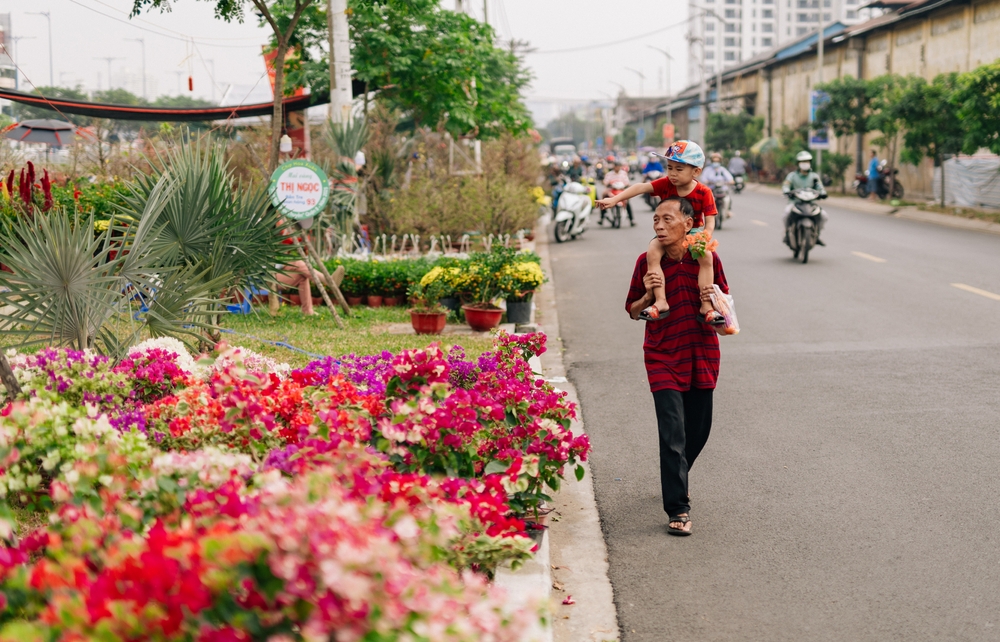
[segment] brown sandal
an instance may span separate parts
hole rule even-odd
[[[684,530],[684,525],[692,522],[688,514],[675,517],[670,517],[668,524],[668,533],[672,535],[683,536],[688,536],[692,534],[692,530]],[[670,525],[674,523],[681,523],[681,529]]]

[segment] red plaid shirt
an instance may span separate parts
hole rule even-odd
[[[660,321],[645,322],[644,359],[651,391],[668,390],[686,391],[692,388],[715,389],[720,367],[719,339],[714,329],[699,320],[700,300],[697,278],[699,269],[698,262],[686,251],[681,261],[675,261],[665,256],[661,262],[670,314],[668,318]],[[647,292],[642,279],[647,272],[646,253],[637,259],[625,305],[626,311]],[[715,283],[727,294],[728,286],[718,254],[713,253]]]
[[[705,216],[717,216],[717,207],[712,190],[698,181],[691,193],[683,197],[690,202],[694,210],[694,227],[705,227]],[[670,181],[668,177],[652,180],[653,194],[661,199],[665,199],[671,196],[679,196],[677,189]]]

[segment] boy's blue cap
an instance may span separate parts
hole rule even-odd
[[[667,160],[687,164],[699,168],[703,168],[705,161],[705,155],[701,147],[695,142],[688,140],[682,140],[674,143],[667,149],[665,154],[660,154],[653,152],[653,154]]]

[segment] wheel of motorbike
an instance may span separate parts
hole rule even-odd
[[[570,231],[572,224],[572,219],[568,219],[556,223],[554,230],[555,239],[557,243],[561,243],[571,239]]]
[[[622,213],[623,207],[619,204],[614,207],[612,216],[611,221],[611,225],[613,229],[619,229],[621,226],[622,217]]]
[[[812,243],[812,229],[808,228],[803,225],[798,226],[799,240],[799,245],[802,255],[802,263],[805,264],[808,262],[809,253]]]
[[[857,193],[860,198],[864,199],[868,197],[868,191],[867,186],[863,184],[859,184],[856,189]]]
[[[902,199],[904,196],[904,189],[901,183],[897,182],[894,183],[892,190],[892,197],[895,199]]]
[[[719,211],[716,217],[716,222],[715,229],[720,231],[723,227],[724,219],[726,218],[724,211]]]

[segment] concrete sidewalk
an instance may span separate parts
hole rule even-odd
[[[552,598],[555,605],[553,630],[555,642],[602,642],[619,640],[619,627],[608,570],[608,556],[594,493],[594,482],[589,465],[585,464],[586,476],[578,483],[567,470],[567,480],[554,498],[554,509],[549,530],[552,577]],[[536,297],[538,321],[548,336],[546,353],[541,356],[543,376],[556,387],[567,392],[572,402],[580,404],[575,387],[566,378],[555,293],[548,243],[549,235],[545,219],[536,226],[536,250],[542,260],[542,267],[550,281],[542,286]],[[578,418],[571,427],[575,433],[584,432],[583,411],[578,407]],[[563,601],[571,595],[576,604],[564,605]]]
[[[828,206],[877,215],[919,221],[949,227],[995,234],[1000,234],[1000,224],[986,221],[922,210],[915,206],[892,206],[891,204],[863,199],[855,196],[848,196],[831,193],[827,201]],[[765,193],[780,191],[780,187],[776,185],[764,185],[757,183],[747,184],[746,190]]]

